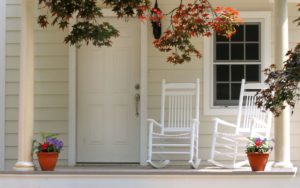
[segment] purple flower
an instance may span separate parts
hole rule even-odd
[[[49,137],[46,139],[46,143],[47,142],[51,145],[53,145],[54,149],[59,151],[60,150],[61,150],[63,146],[63,142],[62,141],[57,139],[58,138]]]

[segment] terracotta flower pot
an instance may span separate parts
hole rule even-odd
[[[268,161],[269,153],[262,153],[254,152],[252,153],[247,153],[247,155],[252,171],[264,171],[266,165]]]
[[[38,159],[40,166],[43,171],[53,171],[55,168],[57,161],[58,157],[58,153],[56,152],[37,152]]]

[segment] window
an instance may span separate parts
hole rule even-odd
[[[231,115],[237,112],[236,109],[238,104],[241,81],[244,77],[247,82],[260,82],[264,80],[262,70],[266,67],[271,64],[270,56],[271,52],[270,47],[271,36],[270,17],[270,12],[240,12],[242,18],[245,21],[237,27],[237,33],[230,39],[216,34],[212,37],[204,40],[204,89],[204,115]]]
[[[249,23],[240,24],[237,28],[237,32],[233,37],[229,39],[223,36],[220,36],[216,34],[214,36],[214,60],[213,64],[214,86],[214,106],[237,106],[239,97],[240,87],[240,82],[244,77],[247,81],[260,82],[261,62],[261,44],[260,39],[261,34],[260,23],[255,23],[251,22]]]

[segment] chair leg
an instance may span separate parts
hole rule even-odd
[[[198,158],[198,148],[196,148],[197,146],[194,148],[194,152],[193,155],[189,161],[190,167],[193,169],[197,169],[199,166],[201,161],[202,160]]]
[[[192,161],[189,161],[190,167],[193,169],[198,169],[199,165],[200,165],[201,159],[196,159]]]
[[[193,131],[191,140],[190,157],[189,163],[191,167],[191,168],[196,169],[199,167],[201,161],[202,160],[198,158],[198,131],[197,127],[194,127],[195,130]]]
[[[212,139],[212,145],[210,159],[207,161],[210,162],[215,165],[218,166],[220,166],[215,163],[215,157],[216,143],[218,131],[218,123],[216,120],[214,127],[214,129]]]
[[[154,168],[157,168],[158,169],[166,167],[170,162],[170,160],[166,160],[162,161],[156,163],[150,160],[146,160],[148,161],[146,162]]]
[[[148,157],[147,161],[152,161],[152,137],[153,129],[153,125],[152,123],[149,127],[149,131],[148,144]]]

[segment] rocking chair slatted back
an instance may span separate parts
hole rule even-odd
[[[170,155],[176,156],[176,159],[181,156],[188,155],[189,157],[188,162],[192,168],[198,168],[201,160],[200,160],[198,152],[199,144],[199,110],[200,82],[198,78],[197,81],[193,83],[166,83],[165,79],[162,82],[161,105],[161,118],[159,123],[153,119],[148,119],[149,125],[148,148],[148,154],[147,163],[156,168],[162,168],[169,164],[170,160]],[[153,156],[155,160],[153,162]]]
[[[243,78],[241,86],[241,90],[239,104],[239,111],[237,121],[237,126],[236,133],[247,133],[251,132],[250,128],[255,128],[257,132],[265,132],[265,137],[269,137],[270,133],[269,128],[265,127],[266,124],[270,126],[272,116],[268,113],[270,112],[265,112],[258,108],[255,103],[256,101],[256,95],[258,90],[263,89],[267,87],[267,85],[259,83],[249,83],[245,84],[245,80]],[[262,122],[265,123],[265,124],[262,124]]]
[[[187,131],[191,129],[192,123],[192,119],[199,119],[199,78],[196,83],[166,83],[164,79],[162,83],[161,114],[161,125],[163,125],[163,131],[168,132],[174,132]]]

